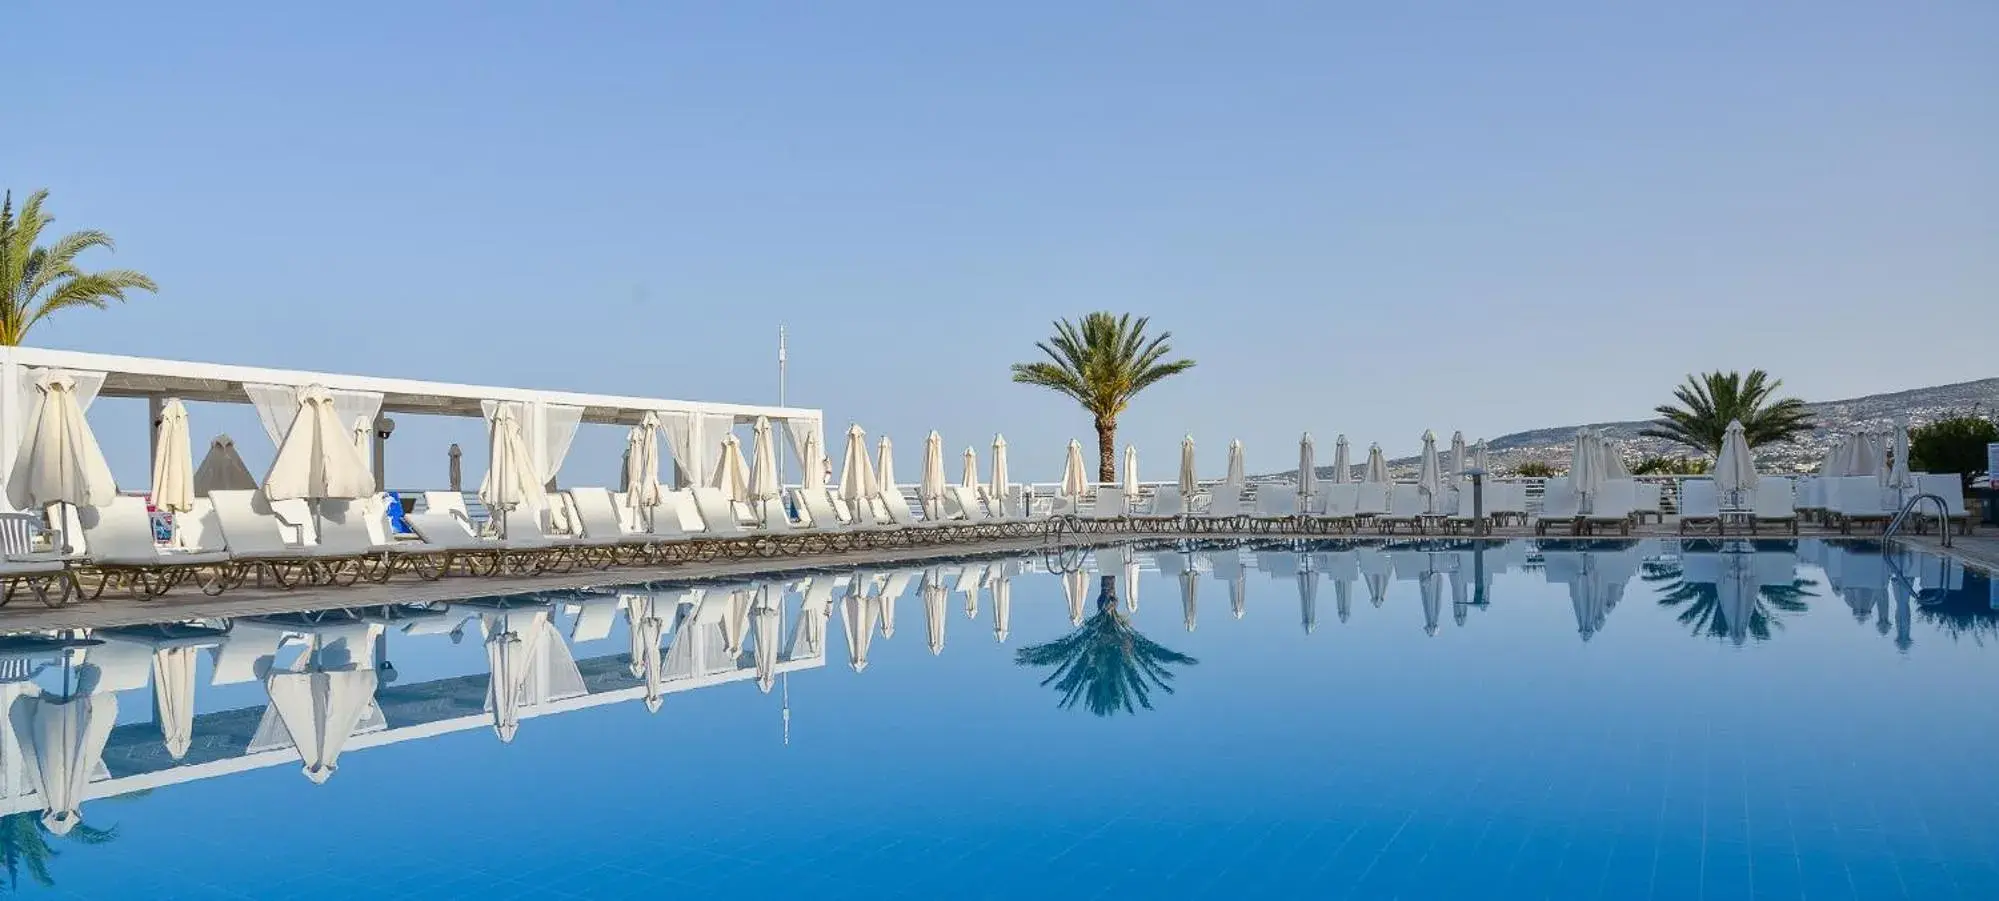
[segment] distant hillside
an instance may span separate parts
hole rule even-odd
[[[1906,416],[1915,425],[1968,410],[1999,411],[1999,377],[1974,381],[1808,404],[1806,408],[1819,429],[1788,444],[1758,448],[1759,464],[1773,470],[1802,469],[1815,465],[1831,444],[1834,435],[1861,427],[1882,427]],[[1539,460],[1565,470],[1576,430],[1586,427],[1604,429],[1629,461],[1648,456],[1687,456],[1689,450],[1662,440],[1639,436],[1639,432],[1650,424],[1649,420],[1566,425],[1513,433],[1490,438],[1488,444],[1493,469],[1504,472],[1528,460]],[[1403,476],[1416,472],[1417,457],[1389,460],[1391,470]],[[1331,468],[1319,468],[1320,477],[1330,477]]]

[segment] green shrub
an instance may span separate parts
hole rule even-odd
[[[1999,441],[1999,426],[1985,416],[1967,413],[1955,415],[1911,429],[1910,446],[1911,468],[1934,473],[1957,473],[1968,489],[1974,476],[1984,471],[1987,463],[1987,445]]]

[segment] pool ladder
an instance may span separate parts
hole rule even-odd
[[[1933,501],[1937,509],[1940,544],[1944,547],[1950,547],[1952,542],[1950,533],[1949,512],[1946,501],[1939,495],[1931,493],[1923,493],[1911,497],[1902,507],[1883,532],[1884,552],[1887,547],[1886,543],[1902,526],[1918,505],[1925,500]]]

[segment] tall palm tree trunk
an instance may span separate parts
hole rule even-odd
[[[1116,423],[1114,419],[1098,417],[1094,421],[1099,449],[1099,483],[1113,483],[1117,481],[1116,464]]]

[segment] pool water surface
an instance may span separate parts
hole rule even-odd
[[[1946,561],[1864,543],[1659,541],[1163,544],[898,568],[793,573],[763,581],[621,587],[407,608],[205,622],[0,641],[0,812],[7,881],[23,895],[88,898],[607,898],[686,893],[739,898],[1691,898],[1990,899],[1999,894],[1999,780],[1992,771],[1999,712],[1986,693],[1999,672],[1999,611],[1990,579]]]

